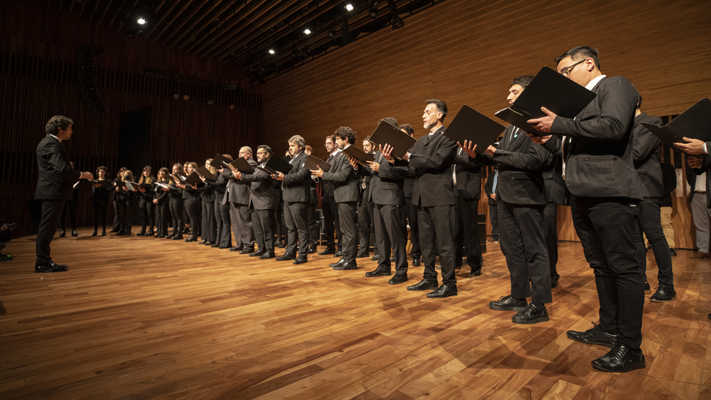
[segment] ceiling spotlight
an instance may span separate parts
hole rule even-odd
[[[269,54],[273,55],[277,52],[273,49],[269,49],[268,52]]]
[[[336,36],[336,31],[334,30],[330,30],[328,34],[329,38],[334,39]]]
[[[376,4],[374,6],[370,8],[369,15],[372,19],[376,19],[378,15],[379,10]]]
[[[147,24],[145,23],[147,22],[144,18],[140,17],[137,19],[137,23],[141,25]]]
[[[310,35],[312,33],[310,29],[306,28],[303,32],[305,33],[303,34]]]
[[[347,3],[349,4],[346,4],[345,9],[346,7],[346,10],[350,12],[354,10],[354,6],[350,3]]]
[[[404,22],[400,16],[397,13],[396,5],[394,0],[388,0],[389,6],[391,13],[391,22],[392,30],[395,30],[403,27],[404,26]]]

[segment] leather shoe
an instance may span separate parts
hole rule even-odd
[[[295,265],[302,264],[308,262],[307,256],[305,255],[301,255],[293,261],[293,264],[297,264]]]
[[[68,270],[68,266],[66,265],[59,265],[53,262],[48,263],[50,264],[39,265],[41,264],[35,264],[35,273],[46,273],[63,272]]]
[[[498,238],[489,238],[488,240],[487,238],[487,242],[498,242]]]
[[[357,265],[355,260],[349,262],[345,262],[334,267],[332,268],[335,270],[353,270],[357,269]]]
[[[603,331],[599,325],[593,323],[594,327],[584,332],[576,331],[567,331],[567,337],[571,339],[582,343],[599,345],[612,348],[616,345],[617,339],[617,335],[609,334]]]
[[[334,254],[333,256],[334,258],[339,257],[343,257],[343,254],[341,250],[337,250]]]
[[[217,248],[221,247],[218,245],[220,244],[214,243],[216,244],[212,244],[210,247]]]
[[[549,321],[549,318],[547,310],[544,305],[540,310],[532,303],[527,305],[525,310],[517,312],[512,318],[512,322],[519,324],[534,324]]]
[[[514,298],[510,295],[502,297],[498,300],[489,303],[489,308],[494,310],[503,311],[524,311],[528,303],[526,299],[518,300]]]
[[[73,237],[77,237],[78,235],[77,231],[74,229],[73,228],[71,235]]]
[[[209,242],[205,239],[204,239],[201,241],[197,243],[200,244],[204,245],[208,243]]]
[[[375,254],[371,259],[371,261],[379,261],[380,257],[378,254]]]
[[[441,286],[432,292],[427,294],[427,298],[444,298],[458,295],[457,294],[457,289],[456,285],[450,286],[443,283]]]
[[[480,276],[482,273],[481,269],[482,267],[481,265],[477,267],[471,267],[470,277]]]
[[[308,255],[309,254],[317,253],[317,246],[315,245],[310,247],[309,247],[307,251]]]
[[[280,261],[295,260],[296,257],[292,255],[286,254],[284,254],[284,255],[277,258],[276,257],[276,261]]]
[[[91,236],[97,236],[98,231],[97,233],[96,229],[92,234]]]
[[[250,257],[259,257],[264,254],[264,252],[263,250],[259,250],[257,251],[253,251],[253,253],[248,256]]]
[[[432,280],[423,279],[418,283],[414,285],[406,287],[408,291],[417,291],[434,290],[438,289],[438,283],[436,279]]]
[[[375,270],[368,272],[365,273],[365,276],[368,277],[389,276],[392,275],[390,268],[385,267],[381,266],[378,266]]]
[[[356,256],[356,258],[365,258],[369,257],[369,253],[367,252],[359,252]]]
[[[242,249],[242,247],[234,246],[229,249],[229,251],[241,251]]]
[[[558,285],[558,279],[553,279],[552,277],[551,282],[551,288],[556,288]]]
[[[322,251],[317,253],[317,255],[322,255],[335,254],[336,251],[335,250],[333,247],[327,247]]]
[[[245,247],[238,253],[243,254],[247,254],[255,252],[253,247]]]
[[[144,236],[146,235],[145,230],[143,230],[139,231],[136,235],[137,236]]]
[[[650,302],[668,302],[674,300],[676,296],[675,289],[671,288],[660,286],[654,294],[650,298]]]
[[[183,238],[182,233],[181,235],[177,235],[173,237],[172,236],[172,240],[183,240]]]
[[[646,280],[644,283],[644,289],[645,293],[647,293],[651,292],[651,288],[648,282]]]
[[[329,266],[330,267],[332,268],[338,265],[345,263],[345,259],[343,258],[340,259],[340,260],[335,263],[330,263]]]
[[[593,367],[596,369],[607,372],[629,372],[638,369],[642,369],[646,367],[646,364],[644,355],[640,349],[632,349],[626,345],[622,344],[616,344],[615,347],[603,356],[591,362]]]
[[[61,230],[60,235],[59,233],[59,237],[65,237],[66,235],[65,230]]]
[[[402,284],[408,280],[408,278],[406,274],[400,274],[396,273],[388,282],[389,286],[390,285]]]
[[[260,254],[259,259],[267,259],[274,258],[275,256],[274,252],[266,252],[266,250],[261,256]]]
[[[421,264],[419,256],[418,258],[413,258],[412,265],[413,266],[420,266]]]
[[[675,249],[674,248],[670,248],[670,252],[671,256],[676,256],[678,255]]]

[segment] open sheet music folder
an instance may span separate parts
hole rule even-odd
[[[371,135],[369,140],[379,145],[383,145],[387,144],[393,147],[391,155],[401,160],[405,154],[409,152],[412,147],[416,143],[416,139],[387,122],[381,121]]]
[[[679,115],[663,127],[659,127],[655,125],[644,123],[642,125],[662,140],[666,144],[676,151],[682,151],[672,144],[679,142],[684,142],[683,137],[697,139],[706,142],[711,141],[711,101],[707,98],[702,99]]]
[[[477,145],[476,152],[481,155],[487,148],[491,144],[495,142],[497,137],[505,130],[505,127],[496,122],[466,105],[464,105],[444,132],[443,135],[463,145],[466,140]]]
[[[285,160],[281,157],[274,154],[272,154],[268,160],[261,168],[271,174],[275,174],[276,172],[280,172],[285,175],[291,170],[292,166],[289,162]]]
[[[303,165],[304,168],[311,170],[317,170],[319,166],[324,172],[328,172],[331,168],[331,164],[330,164],[325,161],[313,156],[309,155],[308,156]]]
[[[352,157],[356,158],[361,165],[367,166],[367,161],[374,161],[374,154],[368,154],[353,145],[352,145],[343,150],[343,152]]]

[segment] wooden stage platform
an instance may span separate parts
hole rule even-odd
[[[90,237],[91,230],[85,227],[78,238],[56,238],[51,246],[54,260],[71,266],[67,273],[34,274],[34,237],[12,239],[7,249],[16,259],[0,263],[0,398],[113,399],[519,399],[701,399],[711,397],[711,320],[711,260],[694,259],[692,251],[681,251],[673,260],[678,300],[665,304],[645,302],[643,348],[648,368],[623,375],[593,371],[589,361],[604,354],[607,348],[582,344],[566,339],[566,329],[587,330],[597,319],[597,302],[592,272],[584,262],[580,243],[560,243],[560,283],[548,308],[552,321],[528,327],[511,323],[512,312],[490,311],[487,303],[509,293],[509,276],[498,245],[488,246],[482,276],[470,280],[468,266],[458,273],[459,296],[446,299],[427,299],[423,293],[405,291],[405,285],[389,286],[386,277],[366,278],[364,272],[374,269],[376,262],[360,259],[358,271],[334,271],[327,266],[335,258],[312,255],[308,264],[265,261],[192,243],[140,237]],[[656,263],[648,251],[650,285],[656,286]],[[420,280],[423,267],[411,267],[409,285]]]

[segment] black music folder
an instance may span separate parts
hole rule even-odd
[[[353,145],[351,145],[342,151],[352,157],[356,158],[361,165],[367,166],[367,161],[374,161],[374,154],[368,154]]]
[[[254,168],[250,165],[246,159],[240,157],[232,161],[228,166],[229,167],[234,171],[235,170],[239,170],[241,173],[252,174],[254,173]]]
[[[218,153],[213,159],[211,163],[211,165],[217,169],[221,168],[222,167],[227,167],[232,160],[230,160],[224,157],[220,154]]]
[[[110,188],[113,186],[113,182],[107,179],[103,180],[95,179],[88,181],[95,185],[97,184],[101,186],[99,187],[106,189],[106,188]]]
[[[711,101],[707,98],[703,98],[664,126],[660,127],[652,124],[642,123],[644,127],[657,136],[666,144],[675,150],[683,151],[672,144],[679,142],[684,143],[683,137],[698,139],[707,142],[711,141]]]
[[[169,177],[175,181],[177,177],[177,181],[181,183],[184,183],[187,177],[183,174],[181,173],[177,173],[179,174],[168,174],[168,178]]]
[[[464,105],[444,132],[443,135],[463,145],[465,140],[467,140],[477,145],[476,153],[483,154],[489,145],[495,142],[497,137],[505,130],[505,127],[487,117],[466,105]]]
[[[206,178],[206,180],[211,181],[213,182],[217,180],[217,176],[211,173],[206,167],[207,166],[200,166],[196,171],[198,174]]]
[[[551,134],[538,131],[525,121],[545,116],[540,107],[545,107],[559,116],[567,118],[574,118],[595,98],[596,94],[553,70],[544,66],[519,96],[512,106],[496,113],[495,115],[505,121],[527,132],[541,136]]]
[[[391,155],[401,160],[405,154],[414,146],[416,139],[387,122],[381,121],[370,137],[370,141],[380,145],[390,144],[393,148]]]
[[[197,172],[193,171],[184,181],[185,184],[190,185],[204,186],[204,184],[197,173]]]
[[[303,167],[309,170],[317,170],[319,166],[324,172],[328,172],[331,168],[331,164],[330,164],[325,161],[313,156],[309,155],[308,156],[303,165]]]
[[[276,172],[280,172],[285,175],[291,170],[292,166],[289,162],[283,159],[282,157],[272,154],[268,160],[261,168],[265,170],[271,174],[276,174]]]

